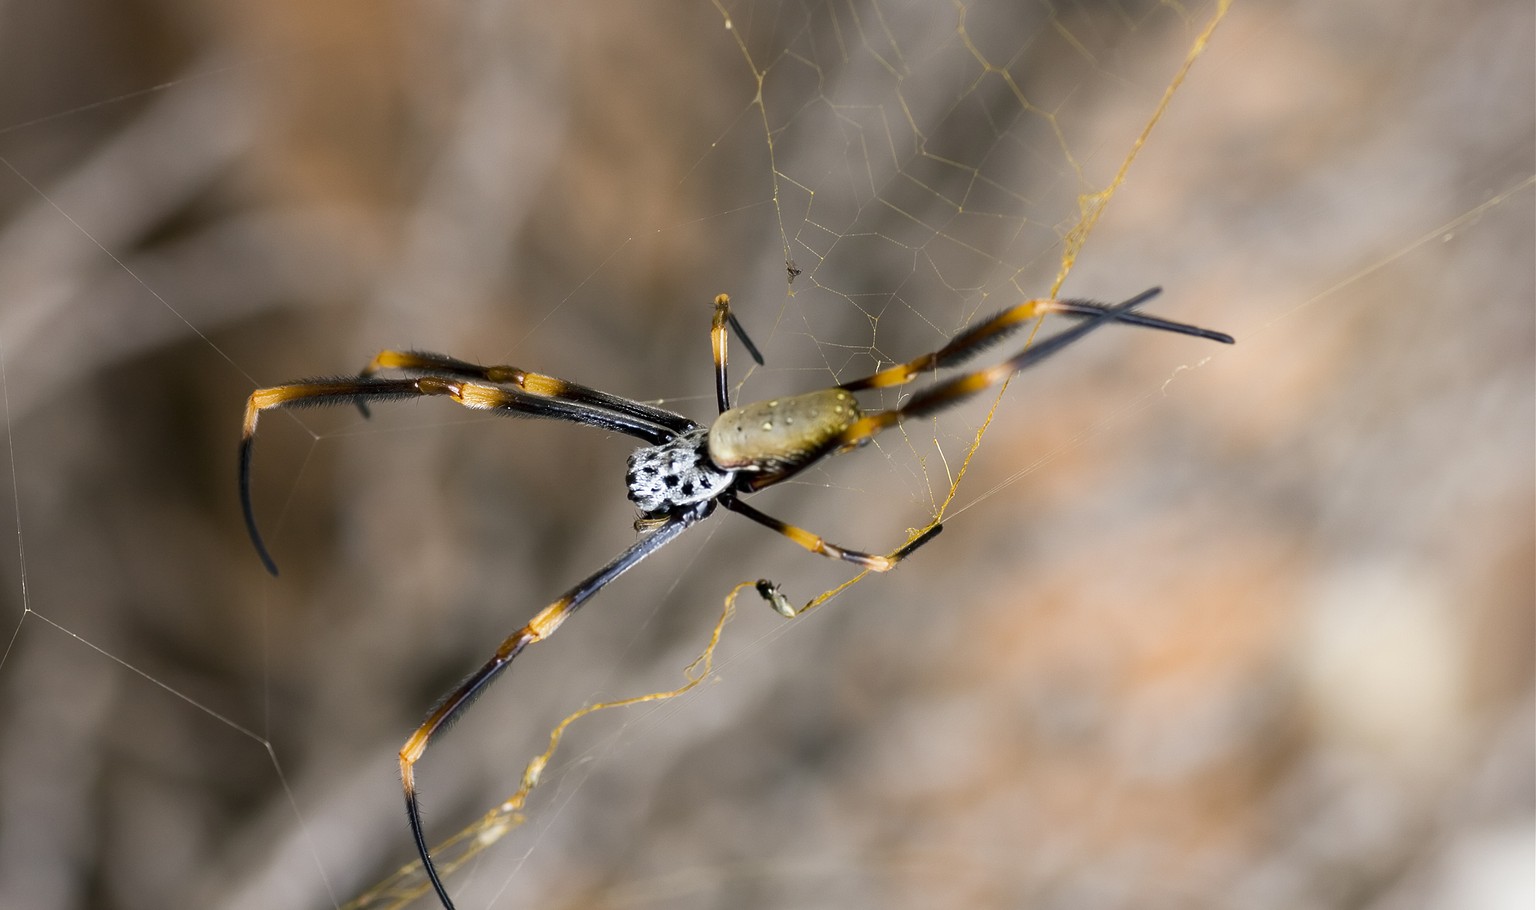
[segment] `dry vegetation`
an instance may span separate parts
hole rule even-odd
[[[428,705],[526,616],[632,538],[620,477],[628,443],[589,430],[470,417],[438,402],[267,420],[257,451],[258,506],[285,574],[268,580],[244,539],[234,496],[234,447],[243,398],[257,385],[353,369],[386,345],[504,360],[707,415],[709,300],[729,290],[771,357],[744,395],[821,385],[869,351],[913,354],[971,313],[1003,305],[1006,279],[1047,287],[1080,191],[1047,131],[995,82],[971,134],[921,125],[948,154],[1019,158],[1000,179],[1021,210],[970,224],[893,182],[876,189],[929,227],[997,251],[1004,263],[943,291],[918,256],[821,240],[786,297],[782,238],[751,73],[711,4],[58,1],[4,5],[0,60],[0,343],[5,375],[0,530],[19,522],[19,546],[0,550],[0,907],[321,908],[345,900],[411,858],[392,757]],[[1230,351],[1132,333],[1093,342],[1010,389],[940,539],[909,564],[790,624],[749,603],[728,632],[719,680],[676,704],[593,721],[551,770],[529,823],[453,884],[463,907],[1374,908],[1527,906],[1533,878],[1533,158],[1532,11],[1529,2],[1310,3],[1238,3],[1081,255],[1067,291],[1106,298],[1164,284],[1160,312],[1234,332]],[[770,574],[798,601],[847,577],[743,521],[722,515],[609,590],[489,695],[420,767],[428,824],[444,837],[503,797],[554,721],[586,702],[675,685],[732,582]],[[907,229],[869,197],[848,170],[868,149],[849,139],[897,85],[849,30],[853,9],[870,34],[963,62],[951,8],[857,3],[822,12],[735,10],[756,59],[815,46],[825,97],[849,106],[841,130],[813,102],[814,74],[785,57],[766,84],[788,234],[800,237],[811,185],[822,223]],[[1139,3],[971,15],[975,42],[1051,108],[1091,177],[1111,174],[1209,13]],[[931,435],[954,457],[979,413],[885,443],[760,504],[854,547],[892,546],[928,518],[927,483],[947,488]],[[901,84],[917,118],[976,78],[960,66]]]

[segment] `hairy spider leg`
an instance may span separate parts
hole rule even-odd
[[[901,560],[942,531],[942,525],[937,523],[891,555],[878,555],[854,550],[835,545],[816,534],[768,515],[737,499],[733,491],[719,498],[720,505],[780,534],[812,553],[849,562],[871,571],[886,572],[894,568]]]
[[[432,376],[405,379],[359,378],[321,378],[256,390],[249,397],[245,413],[239,460],[239,494],[247,531],[267,571],[277,576],[277,567],[265,545],[256,524],[250,493],[250,474],[254,437],[260,413],[275,408],[336,405],[352,402],[403,399],[425,396],[445,396],[465,407],[517,415],[557,419],[624,433],[657,445],[675,438],[674,426],[697,426],[682,416],[654,408],[656,414],[669,420],[665,425],[627,410],[608,408],[597,403],[544,396],[513,388]]]
[[[986,320],[956,335],[940,349],[842,385],[838,387],[850,391],[897,386],[909,383],[923,373],[960,365],[1019,329],[1048,314],[1054,313],[1081,318],[1098,318],[1115,310],[1114,321],[1138,326],[1194,336],[1231,344],[1234,340],[1231,335],[1135,312],[1119,311],[1102,304],[1081,300],[1032,299],[1000,312]],[[1142,295],[1142,301],[1157,294],[1160,289],[1153,289]]]
[[[670,516],[653,532],[635,543],[607,565],[572,588],[504,640],[487,663],[470,675],[436,707],[399,750],[399,764],[409,821],[414,841],[426,872],[445,910],[455,909],[432,860],[423,825],[414,777],[414,767],[426,750],[434,735],[452,723],[510,664],[525,647],[548,637],[587,600],[626,571],[668,543],[713,510],[712,503],[701,503]]]
[[[382,370],[395,369],[411,374],[446,375],[498,385],[510,386],[530,395],[573,402],[625,415],[669,429],[676,435],[694,428],[697,424],[680,414],[617,396],[573,382],[507,365],[480,365],[442,354],[419,351],[384,350],[379,352],[359,374],[359,378],[370,378]],[[370,416],[366,401],[359,399],[357,404],[364,417]]]
[[[838,443],[838,451],[846,451],[864,444],[875,435],[907,418],[929,414],[952,406],[986,389],[1004,382],[1016,373],[1045,359],[1100,327],[1119,320],[1122,315],[1159,294],[1162,289],[1154,287],[1120,304],[1098,308],[1092,318],[1027,347],[1014,356],[991,366],[963,374],[930,387],[916,394],[900,407],[863,417],[844,431]],[[973,330],[961,336],[974,336],[980,332]]]

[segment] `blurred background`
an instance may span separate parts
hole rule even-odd
[[[1112,328],[1012,382],[967,464],[994,398],[900,429],[753,502],[850,547],[888,551],[944,509],[946,533],[889,576],[869,578],[793,622],[744,595],[705,684],[674,700],[595,715],[574,726],[518,827],[448,880],[459,907],[1529,908],[1536,885],[1536,747],[1533,742],[1536,143],[1536,12],[1523,0],[1236,4],[1205,41],[1217,7],[1143,2],[784,3],[58,0],[0,6],[0,401],[4,414],[0,566],[0,905],[9,908],[322,908],[342,905],[414,858],[400,800],[395,751],[435,701],[525,619],[634,539],[621,469],[633,441],[581,427],[486,417],[434,401],[268,415],[256,449],[254,501],[283,575],[267,577],[245,538],[235,494],[235,448],[245,396],[261,385],[357,370],[381,347],[416,348],[536,369],[708,418],[713,408],[707,332],[712,296],[727,291],[768,362],[754,369],[737,344],[732,376],[744,401],[822,387],[920,352],[1005,305],[1050,292],[1068,252],[1077,254],[1062,293],[1113,301],[1161,284],[1156,313],[1234,333],[1236,347]],[[722,514],[622,578],[519,664],[417,767],[431,840],[449,837],[507,796],[558,720],[586,704],[677,686],[735,583],[769,576],[799,603],[852,577],[746,521]],[[1189,54],[1204,48],[1121,184],[1105,195]]]

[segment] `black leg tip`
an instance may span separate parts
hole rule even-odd
[[[279,572],[274,560],[266,548],[260,537],[256,535],[252,528],[252,542],[260,560],[263,566],[270,575],[274,577],[279,577]]]
[[[942,523],[938,523],[901,548],[895,555],[896,560],[904,559],[913,552],[939,535],[944,527]]]

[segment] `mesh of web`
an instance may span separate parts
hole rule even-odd
[[[782,379],[810,388],[899,360],[1007,302],[1058,288],[1124,172],[1123,167],[1090,173],[1090,154],[1068,137],[1058,114],[1068,97],[1036,104],[1011,73],[1025,45],[1003,58],[979,46],[963,5],[955,3],[953,31],[924,57],[896,37],[877,9],[794,31],[786,42],[774,28],[772,47],[755,47],[751,11],[715,4],[759,92],[744,117],[760,119],[788,290],[767,335],[777,351],[801,347],[814,355],[796,364],[771,358],[767,369],[738,371],[738,388],[747,394]],[[996,397],[965,419],[906,428],[877,444],[887,471],[913,483],[910,496],[934,519],[945,516],[993,413]],[[306,815],[270,740],[79,632],[33,608],[25,588],[26,550],[18,468],[13,451],[10,460],[22,612],[0,657],[1,673],[26,622],[41,621],[242,735],[266,753],[301,825]],[[269,375],[266,368],[229,355],[190,318],[8,161],[6,165],[208,347],[244,375]],[[571,757],[548,822],[580,788],[594,759],[610,755],[642,725],[664,723],[667,709],[652,707],[621,720],[617,729]],[[981,157],[945,146],[945,123],[968,114],[997,117],[987,85],[1014,99],[993,127],[995,141]],[[835,78],[830,60],[846,66],[850,60],[886,71],[888,97],[849,100],[839,88],[797,93],[802,79],[824,86]],[[837,135],[847,151],[838,165],[824,170],[781,159],[796,129]],[[1017,171],[992,161],[1017,155],[1048,163],[1060,182],[1036,196],[1021,189]],[[965,67],[974,71],[964,90],[925,98],[924,64]],[[894,277],[890,287],[868,288],[839,270],[839,262],[871,253],[890,267],[871,270]],[[1509,198],[1504,193],[1395,251],[1400,256]],[[376,430],[316,429],[300,420],[310,439],[305,461],[326,442]],[[1190,28],[1189,61],[1199,52],[1215,20],[1181,12]],[[1147,132],[1107,150],[1115,165],[1129,165]],[[1109,408],[1105,422],[1145,405],[1162,387]],[[412,434],[473,419],[451,417],[416,420],[404,428]],[[0,389],[4,389],[8,445],[13,428],[0,336]],[[839,304],[865,324],[826,321],[826,312]],[[965,509],[989,498],[1032,466],[975,495]],[[293,502],[300,481],[278,479],[280,502]],[[1162,108],[1154,97],[1141,124],[1150,130]],[[560,364],[535,365],[578,380],[584,378]],[[668,404],[708,404],[702,396],[676,396]],[[543,315],[546,320],[578,296],[579,288]],[[805,484],[828,488],[844,483],[812,476]],[[777,92],[807,99],[797,105],[778,103]],[[507,890],[518,870],[495,872]],[[274,531],[284,526],[286,507],[272,514]],[[1071,452],[1067,448],[1041,456],[1046,464]],[[769,633],[748,645],[756,649],[781,633]],[[1016,149],[1020,132],[1037,136]],[[1176,88],[1183,71],[1175,70],[1168,89]],[[1076,206],[1063,216],[1062,198]]]

